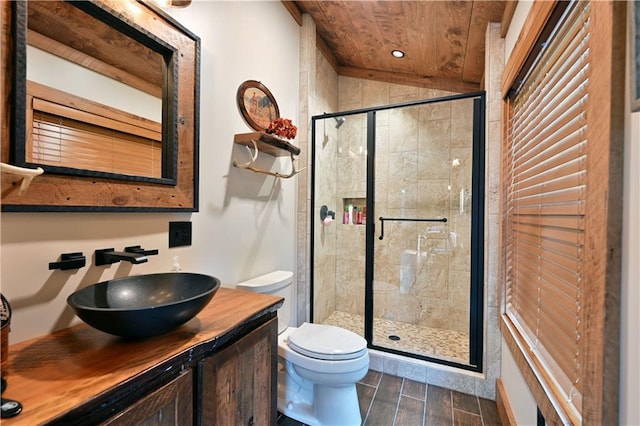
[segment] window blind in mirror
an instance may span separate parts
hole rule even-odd
[[[32,130],[32,147],[29,151],[28,160],[34,163],[119,174],[161,178],[162,174],[162,145],[159,141],[72,119],[39,111],[34,111]]]
[[[158,178],[162,177],[163,152],[162,141],[162,123],[153,121],[56,90],[29,81],[27,101],[28,101],[26,159],[32,163],[115,174]]]

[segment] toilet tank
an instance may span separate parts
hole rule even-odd
[[[285,330],[291,323],[291,310],[293,295],[293,272],[289,271],[274,271],[248,280],[237,284],[236,288],[242,290],[266,294],[283,297],[284,301],[283,305],[278,309],[278,334]]]

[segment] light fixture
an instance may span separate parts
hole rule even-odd
[[[396,58],[402,58],[406,55],[405,54],[404,52],[400,50],[395,49],[391,51],[392,56],[393,56]]]
[[[154,0],[160,7],[165,8],[183,8],[188,6],[191,4],[192,0]]]
[[[169,3],[170,3],[170,7],[179,8],[181,8],[189,6],[192,2],[192,0],[170,0]]]

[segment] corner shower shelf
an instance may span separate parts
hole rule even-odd
[[[234,138],[234,143],[244,145],[252,148],[255,141],[259,151],[278,157],[278,156],[299,155],[301,151],[300,148],[284,140],[263,132],[251,132],[253,133],[236,134]]]

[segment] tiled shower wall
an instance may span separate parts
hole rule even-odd
[[[320,222],[320,205],[325,204],[333,210],[331,202],[335,197],[335,174],[329,173],[319,177],[319,189],[315,195],[319,203],[316,209],[311,204],[311,122],[310,117],[327,112],[334,112],[338,110],[338,75],[316,47],[316,27],[310,16],[305,14],[301,28],[300,99],[300,116],[297,142],[302,151],[298,160],[305,169],[298,175],[297,254],[297,304],[296,308],[298,324],[309,320],[311,299],[310,284],[311,259],[309,254],[311,242],[310,213],[316,218],[314,234],[321,243],[327,245],[327,250],[315,251],[315,293],[323,296],[318,302],[314,316],[327,315],[335,311],[335,226],[323,226]],[[330,169],[335,169],[337,152],[334,140],[336,133],[335,126],[329,124],[316,130],[327,135],[326,144],[322,135],[318,147],[318,161]]]

